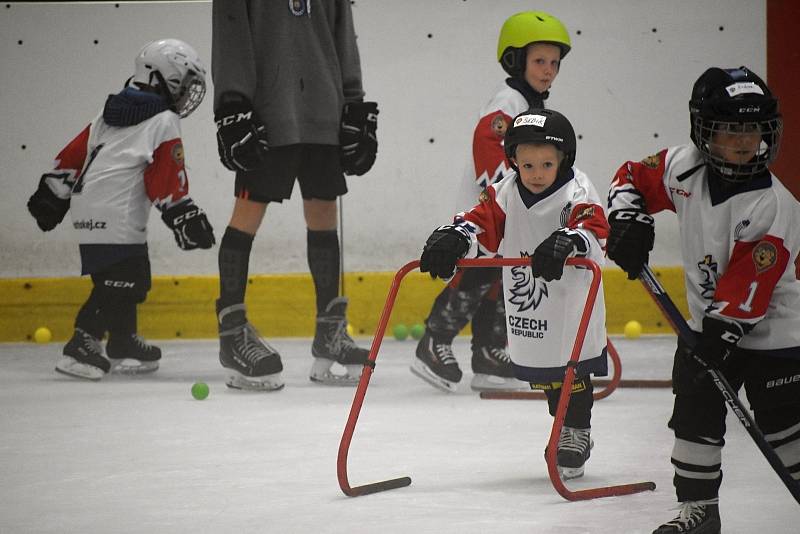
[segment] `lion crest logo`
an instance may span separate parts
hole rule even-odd
[[[544,297],[548,297],[548,292],[546,283],[532,277],[530,266],[515,266],[511,268],[511,274],[513,285],[510,289],[511,296],[509,302],[517,306],[517,311],[520,312],[530,309],[536,309],[539,305]],[[528,253],[522,253],[521,257],[529,257]]]

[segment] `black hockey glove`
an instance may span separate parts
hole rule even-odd
[[[452,225],[445,225],[436,229],[427,240],[420,259],[420,272],[430,272],[431,278],[441,278],[446,280],[452,278],[455,273],[456,262],[464,257],[469,250],[471,243],[469,238],[465,232]]]
[[[654,222],[653,217],[638,209],[621,209],[610,213],[609,217],[610,233],[606,243],[607,256],[618,264],[627,274],[629,280],[636,280],[642,271],[643,266],[649,262],[649,252],[653,249],[654,239]]]
[[[182,250],[192,250],[198,248],[209,249],[216,243],[212,228],[205,214],[192,200],[187,199],[162,212],[162,220],[173,231],[176,242]]]
[[[562,279],[565,262],[575,250],[586,250],[586,245],[583,239],[577,234],[561,229],[554,232],[538,245],[531,258],[533,276],[541,278],[548,282]]]
[[[214,116],[217,129],[217,143],[220,160],[225,167],[233,171],[246,171],[256,169],[262,166],[265,154],[269,150],[266,134],[266,128],[256,115],[250,102],[243,96],[236,94],[227,97],[223,96]]]
[[[47,175],[43,175],[40,180],[39,185],[37,189],[28,201],[27,206],[28,210],[35,219],[40,229],[46,232],[55,228],[63,219],[70,207],[70,198],[62,199],[56,196],[46,182]]]
[[[745,332],[740,324],[707,316],[703,320],[703,331],[695,348],[695,356],[701,364],[705,363],[708,367],[719,369],[724,364],[731,352],[736,346]]]
[[[376,102],[354,102],[345,104],[342,115],[340,131],[341,163],[345,173],[349,175],[362,175],[369,171],[376,159],[378,143],[376,135],[378,108]]]

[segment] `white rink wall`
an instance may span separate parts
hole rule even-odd
[[[497,35],[504,20],[513,13],[530,9],[548,11],[566,23],[574,46],[566,58],[547,105],[569,116],[579,136],[577,165],[591,177],[603,197],[615,169],[626,159],[640,159],[666,146],[688,142],[688,99],[693,81],[709,66],[747,66],[766,76],[766,9],[764,0],[600,0],[596,1],[438,0],[354,0],[353,4],[367,98],[379,102],[379,155],[373,170],[365,176],[349,178],[350,193],[344,198],[345,268],[349,271],[392,271],[417,256],[430,230],[450,220],[455,204],[452,193],[461,177],[479,110],[505,76],[495,57]],[[69,276],[79,274],[78,248],[69,222],[44,235],[24,207],[41,174],[49,169],[55,154],[101,110],[107,94],[117,92],[132,73],[134,56],[146,41],[171,36],[191,43],[210,67],[211,37],[211,2],[92,3],[8,3],[0,5],[0,184],[3,190],[0,200],[0,277],[35,276]],[[218,162],[212,115],[213,86],[209,77],[209,95],[196,112],[182,123],[192,197],[206,210],[220,240],[231,213],[233,175]],[[254,247],[250,273],[306,272],[305,230],[297,187],[291,201],[270,206]],[[181,252],[153,209],[150,226],[150,248],[154,274],[216,274],[217,250]],[[670,215],[657,216],[656,249],[651,261],[658,265],[679,265],[678,229]]]

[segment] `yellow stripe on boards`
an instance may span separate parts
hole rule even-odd
[[[54,341],[63,341],[71,337],[75,316],[92,289],[90,278],[67,277],[63,278],[21,278],[0,280],[0,291],[4,297],[0,306],[0,342],[31,341],[36,328],[46,325],[52,332]],[[219,285],[217,276],[159,276],[153,278],[153,287],[145,303],[139,306],[139,333],[149,339],[199,338],[216,338],[215,306]],[[310,274],[277,274],[252,276],[249,281],[246,302],[250,319],[264,337],[313,337],[315,320],[315,296]],[[671,329],[638,281],[629,281],[619,269],[605,269],[603,273],[607,312],[607,326],[610,334],[622,334],[625,323],[634,319],[640,323],[644,334],[669,333]],[[345,286],[350,302],[348,317],[355,336],[373,336],[395,272],[346,273]],[[404,277],[387,329],[388,336],[395,324],[415,325],[424,323],[434,299],[444,287],[444,283],[418,271]],[[666,289],[686,316],[682,268],[677,267],[655,268]]]

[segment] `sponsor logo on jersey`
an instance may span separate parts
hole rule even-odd
[[[690,198],[692,193],[683,189],[670,186],[669,188],[671,192],[672,193],[678,196],[681,196],[685,198]]]
[[[759,273],[763,272],[773,267],[777,261],[777,249],[773,243],[766,241],[762,241],[757,244],[752,253],[752,257],[757,271]]]
[[[310,17],[311,9],[310,0],[289,0],[289,9],[291,13],[295,16],[302,16],[308,14]]]
[[[536,115],[533,114],[529,115],[523,115],[516,118],[513,125],[514,127],[523,126],[531,126],[544,127],[546,121],[546,117],[541,115]]]
[[[530,383],[531,389],[536,390],[551,391],[562,387],[563,383],[556,381],[557,382],[541,383]],[[573,394],[574,393],[585,391],[587,387],[585,380],[586,379],[582,379],[577,381],[573,382],[571,390]]]
[[[742,238],[742,234],[745,229],[749,227],[750,223],[751,222],[747,219],[741,221],[736,225],[734,235],[734,239],[737,241]]]
[[[660,154],[654,154],[643,159],[640,163],[645,166],[649,168],[655,169],[659,167],[661,163],[661,158]]]
[[[493,133],[499,138],[504,138],[508,125],[506,118],[501,114],[496,114],[492,119],[490,125]]]
[[[788,385],[793,383],[800,382],[800,374],[795,374],[797,375],[770,380],[766,382],[766,388],[768,389],[781,386]]]
[[[175,163],[180,167],[184,166],[184,151],[182,143],[176,143],[172,148],[171,155]]]
[[[526,266],[515,266],[511,268],[511,274],[513,285],[509,290],[511,294],[509,302],[517,306],[517,311],[520,312],[530,309],[536,309],[543,298],[548,296],[548,292],[546,283],[532,277],[531,269]],[[526,252],[521,252],[520,257],[529,257],[530,255]]]
[[[79,220],[73,222],[73,227],[78,230],[85,230],[106,229],[107,221],[96,221],[92,219],[87,219],[85,220]]]

